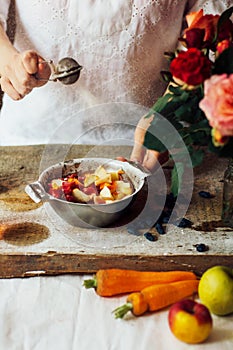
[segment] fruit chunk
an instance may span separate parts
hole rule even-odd
[[[105,185],[101,191],[100,190],[100,195],[103,199],[108,200],[112,200],[114,199],[109,188],[106,186]]]
[[[133,191],[131,186],[129,182],[120,181],[116,181],[116,192],[119,192],[125,195],[131,195]]]
[[[95,185],[98,186],[103,183],[110,183],[112,182],[111,177],[111,175],[110,174],[106,174],[104,177],[100,178],[97,177],[97,180],[95,181]]]
[[[84,180],[84,187],[87,187],[94,183],[96,181],[97,177],[95,174],[86,174]]]
[[[106,177],[107,173],[108,174],[104,167],[100,165],[101,166],[98,166],[94,173],[94,176],[95,174],[98,178],[102,178]]]
[[[82,203],[86,203],[90,201],[92,198],[92,196],[86,194],[77,188],[75,188],[72,192],[73,196],[80,202]]]

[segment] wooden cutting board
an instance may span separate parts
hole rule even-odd
[[[0,147],[0,278],[37,276],[42,275],[54,275],[68,273],[92,273],[101,268],[122,268],[142,270],[174,270],[178,269],[191,270],[199,275],[211,266],[221,264],[233,267],[233,230],[223,226],[220,219],[222,194],[222,179],[224,170],[226,166],[226,160],[217,159],[212,156],[207,157],[204,165],[195,170],[195,182],[191,204],[185,217],[191,220],[193,224],[191,228],[180,228],[171,224],[166,234],[160,235],[153,227],[151,231],[155,241],[150,241],[144,237],[145,230],[139,230],[138,235],[127,232],[127,226],[119,222],[115,227],[100,229],[85,229],[69,226],[53,212],[48,204],[35,204],[24,191],[26,185],[37,180],[40,173],[45,167],[63,160],[82,157],[87,155],[91,157],[97,156],[114,158],[120,155],[128,157],[130,153],[130,147],[97,147],[76,145],[71,147],[59,145],[47,146]],[[197,193],[202,190],[210,191],[215,197],[209,199],[203,199]],[[195,246],[201,242],[210,248],[207,252],[198,252]],[[137,207],[137,202],[128,212],[129,217]],[[169,177],[169,169],[165,169],[166,177]]]

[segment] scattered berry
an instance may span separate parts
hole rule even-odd
[[[157,239],[155,235],[154,236],[151,232],[148,232],[144,233],[144,236],[147,240],[152,241],[156,241]]]
[[[161,223],[157,222],[155,225],[155,227],[158,233],[161,235],[165,234],[165,231]]]
[[[195,245],[197,251],[200,252],[204,252],[209,250],[209,247],[203,243],[200,243]]]
[[[213,198],[214,197],[210,192],[206,191],[201,191],[198,193],[200,197],[205,198],[209,199],[207,198]]]
[[[182,220],[176,221],[178,222],[174,224],[178,227],[184,228],[191,227],[193,223],[191,223],[193,222],[185,218],[180,219]]]

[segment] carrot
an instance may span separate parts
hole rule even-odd
[[[121,269],[99,269],[93,279],[85,280],[83,284],[87,288],[95,288],[97,294],[101,296],[112,296],[120,294],[135,292],[140,291],[144,288],[154,284],[169,283],[182,280],[196,280],[197,276],[193,272],[189,271],[184,271],[180,270],[176,271],[140,271]]]
[[[150,286],[145,288],[140,292],[132,293],[128,296],[125,304],[117,308],[113,311],[115,314],[115,318],[123,318],[128,311],[130,311],[136,316],[144,315],[143,314],[148,311],[156,311],[171,305],[176,302],[182,300],[182,299],[192,295],[198,291],[199,280],[184,280],[180,281],[166,284],[159,284]]]

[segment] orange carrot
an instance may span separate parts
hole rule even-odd
[[[120,269],[102,269],[97,271],[96,275],[93,279],[89,279],[84,281],[84,286],[87,288],[95,288],[97,294],[101,296],[112,296],[120,294],[135,292],[140,291],[144,288],[154,284],[158,284],[169,283],[177,281],[186,280],[196,280],[197,276],[193,272],[189,271],[140,271]]]
[[[166,284],[159,284],[150,286],[145,288],[140,292],[132,293],[127,297],[126,304],[123,305],[114,310],[115,318],[123,318],[128,311],[130,311],[136,316],[144,315],[143,314],[148,311],[156,311],[169,306],[178,301],[182,300],[182,299],[192,295],[198,291],[199,280],[184,280],[180,281]]]

